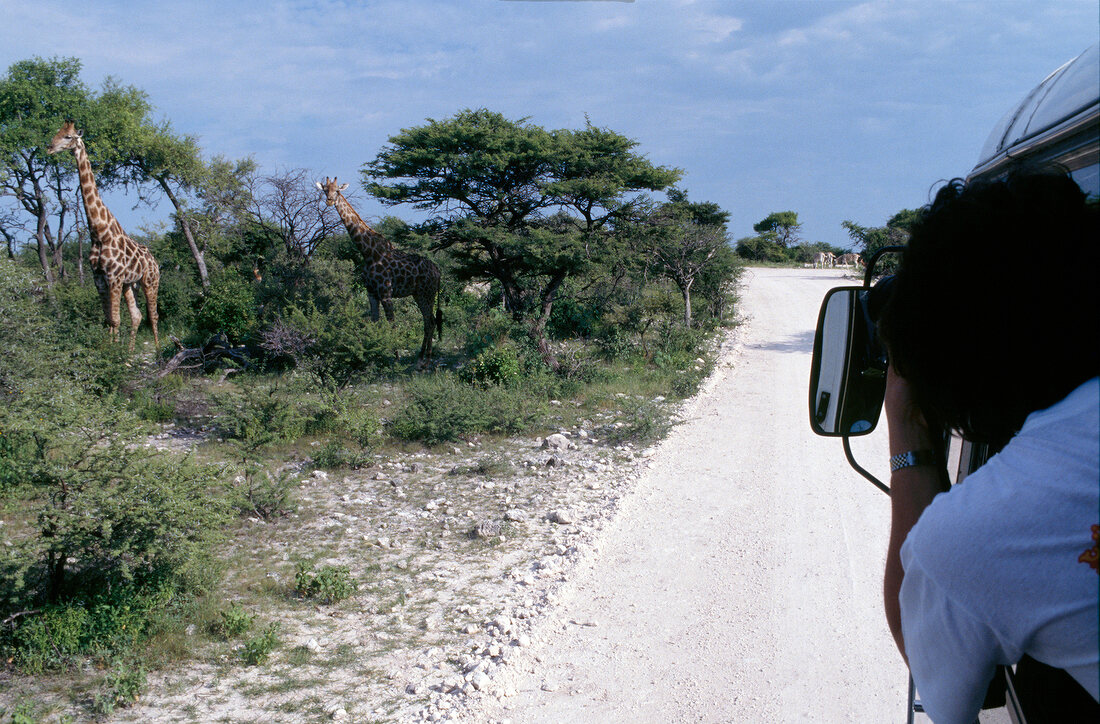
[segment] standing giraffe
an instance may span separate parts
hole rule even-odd
[[[437,265],[423,257],[395,249],[390,241],[366,224],[342,194],[349,184],[337,185],[336,177],[330,180],[326,177],[324,185],[317,181],[316,185],[324,194],[327,205],[335,207],[350,236],[365,257],[363,276],[370,300],[372,321],[379,321],[379,301],[384,309],[388,320],[394,322],[393,299],[409,296],[413,297],[423,317],[424,333],[419,359],[422,364],[431,358],[433,331],[438,328],[441,340],[442,330],[442,316],[438,298],[441,274]]]
[[[160,277],[158,264],[148,248],[135,242],[126,235],[119,223],[100,198],[86,148],[82,139],[83,131],[77,130],[72,121],[66,121],[47,147],[47,153],[51,155],[66,149],[72,152],[77,164],[83,201],[87,217],[91,244],[89,258],[94,280],[100,296],[111,341],[118,341],[119,337],[121,296],[125,296],[131,319],[131,328],[129,348],[133,352],[136,332],[142,320],[134,295],[134,287],[140,283],[146,299],[147,312],[154,336],[155,347],[159,349],[157,298]]]

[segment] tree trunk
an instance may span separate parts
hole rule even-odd
[[[48,248],[46,239],[47,223],[45,205],[40,204],[37,222],[36,237],[38,248],[38,254],[41,266],[42,266],[47,284],[52,285],[54,281],[53,273],[50,267]]]
[[[545,330],[548,323],[556,293],[565,277],[565,273],[558,273],[550,279],[541,296],[541,302],[539,310],[533,318],[531,324],[531,331],[544,362],[551,370],[557,372],[560,367],[560,363],[551,349],[545,334]]]
[[[685,308],[685,324],[689,329],[692,324],[692,316],[690,290],[691,282],[684,284],[681,288],[683,296]]]
[[[202,289],[209,289],[210,285],[208,271],[205,263],[203,251],[198,247],[191,228],[180,202],[171,189],[165,177],[157,177],[158,182],[175,209],[177,218],[199,273]]]

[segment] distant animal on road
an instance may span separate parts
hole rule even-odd
[[[828,252],[818,252],[813,255],[813,268],[825,268],[828,266],[833,266],[835,262],[835,258],[834,255]]]
[[[862,259],[858,254],[852,253],[848,253],[840,256],[837,260],[837,265],[846,267],[853,266],[862,266]]]

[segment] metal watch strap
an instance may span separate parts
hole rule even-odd
[[[915,450],[908,451],[891,456],[890,461],[890,467],[892,473],[905,468],[922,465],[934,465],[936,460],[935,452],[929,450]]]

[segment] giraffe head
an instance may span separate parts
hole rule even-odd
[[[336,205],[337,196],[344,190],[348,188],[348,183],[337,186],[337,181],[335,177],[329,180],[327,176],[323,185],[319,182],[316,182],[316,186],[324,193],[327,205],[332,206]]]
[[[47,148],[47,154],[51,155],[63,150],[74,150],[81,142],[83,131],[76,129],[73,121],[66,121],[54,136]]]

